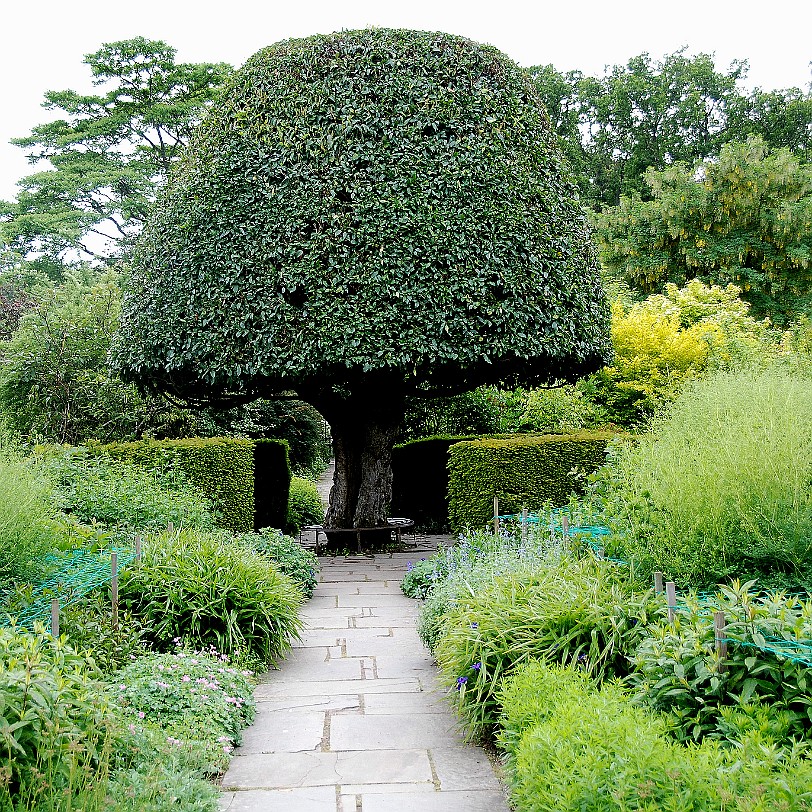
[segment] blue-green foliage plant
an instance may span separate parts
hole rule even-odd
[[[503,686],[499,696],[502,707],[500,744],[507,752],[511,803],[518,812],[713,812],[735,810],[803,812],[812,802],[812,765],[804,747],[779,748],[752,731],[728,749],[711,740],[699,746],[678,744],[669,736],[665,720],[632,703],[618,684],[596,685],[568,667],[549,666],[536,660],[521,667]]]
[[[648,583],[654,570],[661,570],[682,588],[713,586],[729,577],[757,578],[773,587],[811,587],[809,559],[812,552],[812,375],[773,364],[769,368],[719,373],[693,383],[638,442],[616,449],[610,462],[596,478],[593,488],[605,501],[605,514],[615,534],[611,549],[620,556],[634,561],[636,573]]]
[[[297,613],[303,599],[302,591],[266,557],[250,549],[225,531],[182,530],[149,535],[145,541],[143,560],[139,566],[127,569],[121,576],[119,590],[121,603],[147,626],[150,641],[161,650],[172,649],[177,638],[193,646],[203,648],[213,645],[229,656],[240,652],[253,656],[263,665],[269,665],[289,648],[292,639],[298,637],[302,625]]]
[[[60,453],[52,452],[46,455],[42,466],[55,484],[55,502],[62,511],[87,524],[96,523],[108,528],[123,528],[140,530],[165,528],[170,522],[177,527],[213,528],[215,522],[209,502],[191,486],[181,470],[169,460],[151,469],[139,467],[101,455],[90,455],[82,448],[69,448]]]

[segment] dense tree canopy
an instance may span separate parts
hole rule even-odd
[[[550,64],[530,69],[564,150],[576,171],[583,198],[596,209],[617,205],[622,195],[651,196],[644,176],[647,169],[663,170],[678,161],[689,162],[718,155],[724,143],[743,141],[750,135],[759,135],[770,148],[788,147],[801,159],[808,160],[812,143],[812,93],[795,88],[782,91],[745,90],[740,84],[747,74],[747,61],[735,60],[726,71],[716,70],[712,54],[687,55],[684,49],[654,61],[647,52],[607,69],[602,77],[590,77],[577,70],[562,74]]]
[[[54,277],[60,277],[65,258],[102,260],[121,251],[140,230],[159,185],[232,68],[224,64],[176,64],[175,49],[165,43],[139,38],[106,44],[85,58],[100,93],[83,95],[72,90],[46,92],[44,108],[65,114],[63,118],[35,127],[30,135],[13,141],[27,150],[32,165],[47,160],[47,167],[21,179],[17,201],[0,205],[0,236],[23,255],[35,260],[38,266]]]
[[[609,357],[608,316],[585,218],[576,201],[571,175],[555,142],[539,97],[525,71],[494,49],[446,34],[375,29],[277,43],[252,57],[225,91],[175,171],[137,250],[114,359],[128,378],[184,396],[249,398],[292,389],[326,415],[335,436],[339,471],[329,520],[338,526],[378,523],[385,514],[388,453],[408,393],[462,392],[487,381],[568,379],[601,366]]]
[[[667,281],[680,285],[695,277],[718,286],[732,283],[742,288],[742,298],[751,303],[756,317],[768,316],[778,323],[804,312],[812,292],[812,166],[800,163],[788,150],[768,151],[762,141],[754,138],[743,144],[725,144],[718,159],[702,163],[698,168],[680,163],[662,172],[650,171],[646,175],[654,200],[642,202],[638,197],[624,198],[618,206],[595,217],[596,235],[603,260],[609,269],[638,289],[657,293]]]

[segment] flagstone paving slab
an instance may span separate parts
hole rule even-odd
[[[503,790],[492,765],[482,749],[465,743],[432,659],[416,633],[417,603],[401,594],[400,581],[414,553],[374,557],[321,558],[320,584],[302,613],[306,628],[278,669],[265,674],[254,692],[258,710],[255,723],[244,732],[243,746],[237,749],[222,783],[221,809],[225,812],[457,812],[508,812]]]

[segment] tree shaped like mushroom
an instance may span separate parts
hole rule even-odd
[[[329,421],[334,439],[336,474],[326,524],[334,529],[384,525],[391,494],[391,450],[407,396],[458,393],[489,382],[534,383],[576,377],[605,365],[610,356],[608,314],[585,218],[539,97],[524,70],[494,48],[444,33],[372,29],[280,42],[256,53],[236,75],[175,169],[136,250],[113,362],[128,380],[187,399],[244,401],[290,391],[311,404]]]

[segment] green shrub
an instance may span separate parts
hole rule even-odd
[[[291,485],[291,469],[288,453],[288,447],[286,441],[261,439],[256,441],[254,448],[254,505],[253,530],[265,527],[284,529],[287,523],[289,506],[289,493]]]
[[[244,535],[240,539],[255,551],[269,558],[283,574],[289,577],[298,585],[306,599],[311,598],[317,583],[318,559],[314,553],[304,548],[296,540],[273,529],[265,529],[257,533]]]
[[[250,532],[254,527],[254,441],[229,438],[192,439],[159,441],[147,440],[90,447],[91,452],[99,454],[143,468],[162,471],[169,464],[176,466],[195,489],[210,502],[218,524],[235,532]]]
[[[286,527],[287,531],[292,534],[298,533],[303,526],[317,524],[321,524],[324,520],[324,508],[316,485],[310,481],[297,477],[291,478]]]
[[[149,650],[145,640],[147,630],[142,622],[127,611],[119,610],[118,625],[113,627],[110,597],[99,589],[64,608],[60,611],[60,634],[73,649],[89,656],[102,674],[106,676],[130,663],[133,658],[143,656]]]
[[[433,557],[429,559],[422,558],[415,564],[407,562],[407,571],[401,582],[401,589],[407,597],[424,600],[434,587],[439,577],[437,559]]]
[[[512,438],[485,439],[462,442],[452,446],[449,453],[449,516],[452,529],[456,532],[469,527],[480,528],[493,517],[493,496],[499,496],[501,513],[519,513],[524,506],[536,511],[546,503],[564,505],[572,493],[581,491],[583,478],[604,463],[607,442],[615,435],[605,432],[583,433],[571,435],[519,436]]]
[[[727,577],[771,577],[773,585],[809,585],[808,569],[812,547],[812,377],[785,373],[779,366],[764,370],[717,374],[694,384],[635,446],[624,446],[600,475],[596,486],[606,499],[606,515],[616,533],[614,549],[621,557],[634,559],[636,572],[647,581],[654,570],[660,570],[684,588],[714,585]]]
[[[773,716],[781,713],[782,737],[812,738],[812,667],[798,659],[808,655],[808,641],[812,636],[812,602],[782,595],[757,596],[751,591],[753,583],[742,585],[735,582],[731,587],[723,587],[711,604],[726,613],[726,637],[742,642],[729,642],[727,656],[722,663],[715,650],[714,618],[708,604],[689,595],[682,601],[673,625],[664,617],[648,627],[634,658],[634,670],[629,678],[634,687],[635,700],[656,710],[668,713],[674,734],[680,739],[726,738],[730,720],[725,715],[726,709],[754,703],[768,705]],[[792,641],[805,642],[806,648],[793,648]]]
[[[43,466],[56,485],[55,497],[59,508],[84,523],[97,522],[108,527],[143,529],[164,529],[170,521],[176,526],[194,527],[204,529],[214,527],[214,520],[206,500],[188,485],[182,472],[170,461],[153,469],[140,468],[102,456],[89,456],[82,448],[47,454]]]
[[[105,780],[111,752],[113,730],[110,705],[104,699],[93,662],[86,656],[78,654],[40,629],[34,635],[0,627],[0,777],[0,809],[69,809],[71,799],[78,807],[83,802],[98,801],[98,785]]]
[[[511,801],[517,812],[660,812],[717,812],[721,810],[756,812],[808,810],[812,795],[812,764],[799,749],[783,750],[753,736],[732,750],[725,750],[712,741],[700,746],[683,746],[668,739],[663,721],[629,702],[618,685],[605,684],[599,689],[564,670],[532,663],[514,674],[499,694],[504,706],[502,744],[508,748]]]
[[[455,443],[476,438],[462,435],[441,435],[413,440],[394,446],[392,456],[392,515],[412,518],[419,528],[440,533],[447,530],[449,513],[448,490],[449,481],[448,466],[449,448]]]
[[[500,431],[500,412],[499,403],[491,395],[492,391],[491,387],[481,387],[475,390],[452,396],[435,398],[423,398],[415,397],[408,399],[404,418],[401,429],[403,437],[409,442],[415,439],[437,436],[494,434]]]
[[[517,568],[508,574],[493,577],[491,582],[464,595],[458,593],[443,622],[443,632],[434,650],[445,682],[457,691],[459,710],[472,733],[487,731],[495,725],[498,708],[495,694],[499,681],[521,663],[533,658],[578,665],[593,676],[624,675],[629,671],[628,658],[636,649],[651,607],[651,594],[635,597],[630,592],[626,575],[613,566],[590,557],[579,560],[551,558],[547,561],[528,562],[524,571]]]
[[[297,637],[301,626],[297,613],[302,597],[300,590],[266,558],[238,543],[229,534],[189,530],[150,536],[145,543],[143,562],[140,566],[129,568],[121,575],[119,588],[121,603],[147,626],[149,639],[161,649],[171,648],[178,637],[193,646],[202,648],[212,645],[229,656],[241,650],[255,657],[264,665],[268,665],[289,647],[291,637]]]
[[[51,485],[32,463],[10,450],[4,449],[0,451],[0,594],[14,582],[32,581],[42,573],[43,557],[57,547],[55,520],[55,510],[51,503]]]

